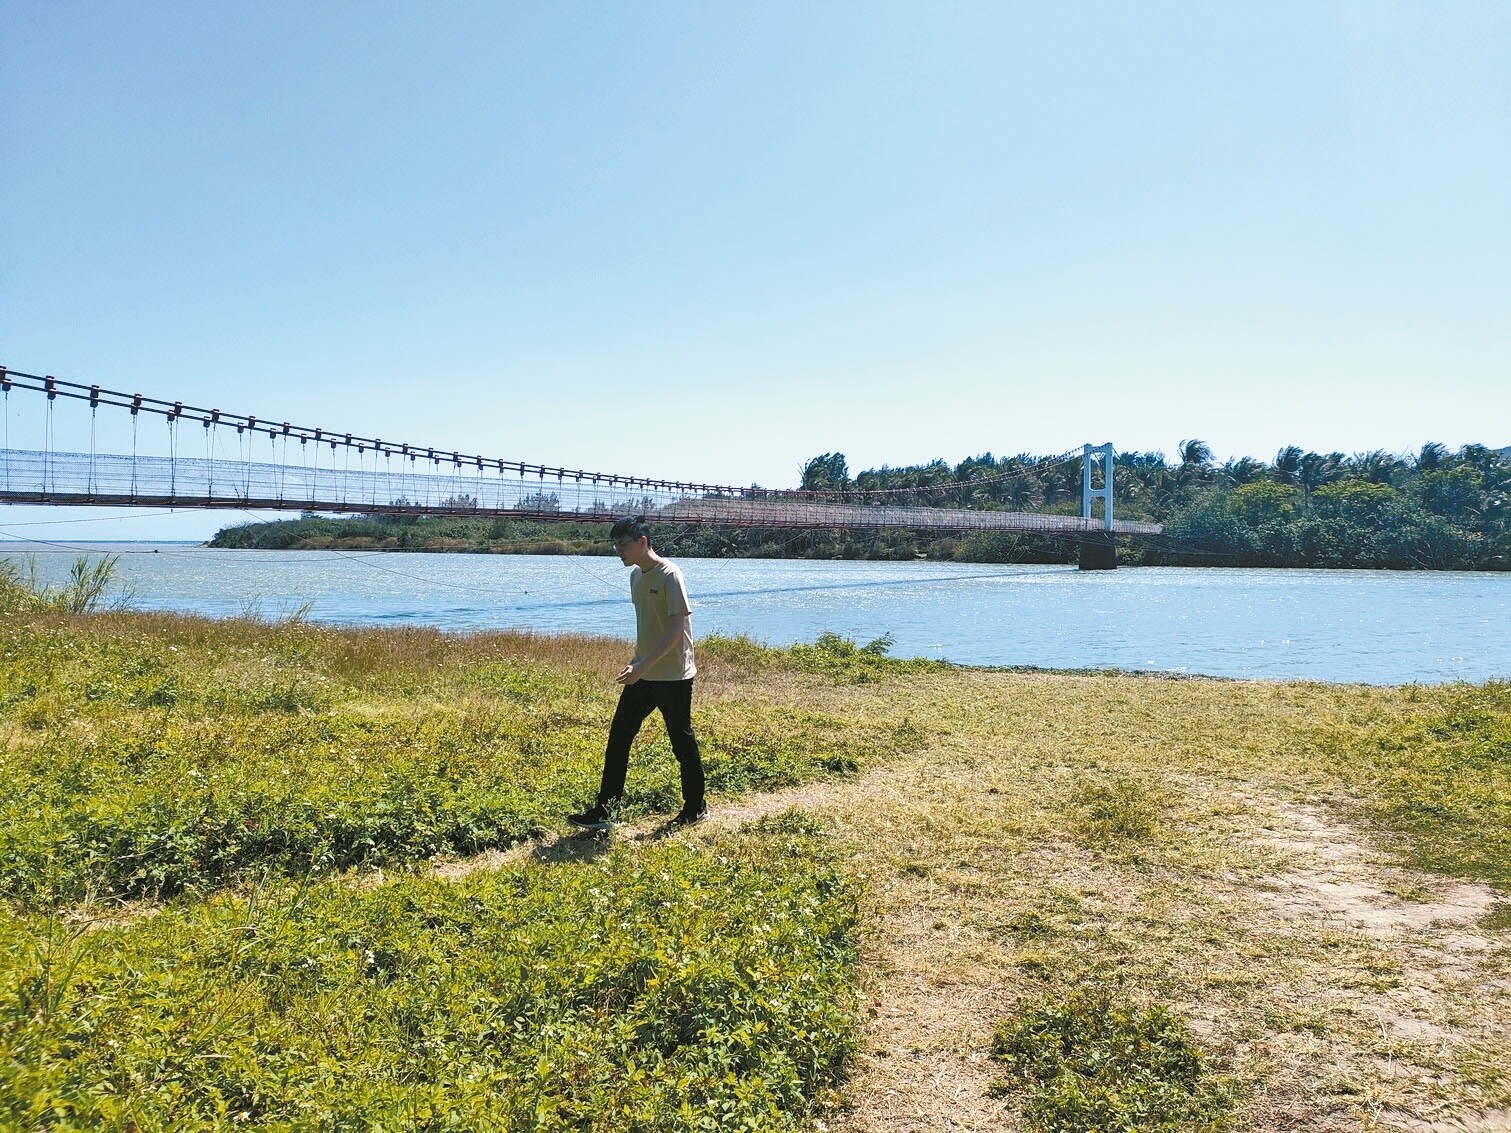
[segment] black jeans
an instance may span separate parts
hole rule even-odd
[[[623,794],[631,744],[647,716],[654,710],[659,709],[668,732],[672,748],[678,762],[684,806],[691,810],[701,809],[704,803],[705,782],[698,743],[691,724],[691,705],[693,678],[677,681],[643,680],[624,686],[610,727],[598,800],[600,804],[617,802]]]

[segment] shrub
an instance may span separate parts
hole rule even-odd
[[[831,632],[822,632],[813,644],[800,643],[792,646],[785,652],[799,670],[826,675],[847,683],[868,683],[901,673],[941,667],[942,663],[923,660],[906,660],[889,658],[887,654],[896,639],[889,633],[864,645],[859,645],[853,640]]]

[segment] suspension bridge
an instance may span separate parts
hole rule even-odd
[[[639,512],[660,523],[801,529],[904,529],[935,533],[1008,532],[1079,539],[1100,565],[1110,565],[1113,535],[1159,536],[1160,525],[1114,519],[1112,502],[1113,446],[1093,445],[963,483],[869,490],[771,489],[665,480],[553,466],[437,448],[189,405],[0,367],[4,406],[0,503],[293,511],[382,515],[457,515],[554,520],[606,520]],[[1080,516],[988,506],[946,506],[961,494],[990,501],[992,489],[1015,477],[1038,475],[1077,462],[1081,465],[1082,507]]]

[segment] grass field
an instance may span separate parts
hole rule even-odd
[[[657,820],[678,805],[674,760],[653,722],[631,763],[630,825],[607,844],[564,840],[561,816],[592,796],[622,645],[599,640],[365,630],[123,614],[71,617],[43,611],[6,616],[0,686],[0,895],[0,1120],[13,1129],[1247,1129],[1470,1129],[1511,1107],[1511,690],[1503,685],[1387,689],[1091,674],[986,672],[894,660],[835,638],[782,651],[738,641],[702,641],[696,711],[717,819],[689,833],[662,836]]]

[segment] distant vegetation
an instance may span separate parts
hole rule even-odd
[[[1114,462],[1115,515],[1165,524],[1166,538],[1123,541],[1119,555],[1126,564],[1351,567],[1402,569],[1511,569],[1511,451],[1466,444],[1456,452],[1432,442],[1413,455],[1318,453],[1287,445],[1268,463],[1247,457],[1217,463],[1205,441],[1183,441],[1173,462],[1158,452],[1121,452]],[[609,553],[602,524],[449,517],[365,516],[340,519],[306,516],[302,519],[231,527],[216,534],[211,546],[241,548],[445,551],[508,553]],[[1006,533],[933,533],[688,527],[658,530],[658,547],[685,556],[845,559],[929,559],[980,562],[1073,562],[1078,548],[1069,540]],[[1050,464],[1030,455],[971,457],[953,466],[940,459],[924,465],[866,470],[851,477],[843,453],[824,453],[805,464],[800,487],[813,492],[918,488],[914,502],[930,506],[1079,514],[1081,499],[1081,462]]]

